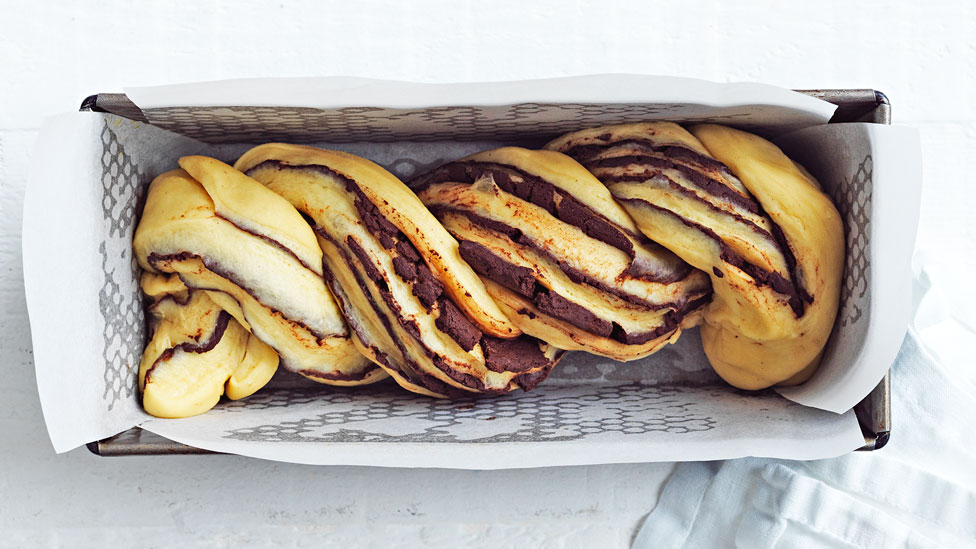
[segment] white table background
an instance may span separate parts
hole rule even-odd
[[[352,75],[424,81],[506,80],[605,72],[669,74],[725,81],[758,81],[795,88],[862,87],[883,90],[892,102],[895,122],[920,128],[925,177],[919,247],[951,239],[972,253],[976,224],[969,220],[974,200],[960,193],[976,184],[976,101],[976,4],[967,0],[936,2],[864,2],[856,8],[843,1],[791,3],[767,2],[531,2],[258,2],[188,2],[179,10],[157,3],[134,6],[122,1],[41,3],[0,0],[0,317],[0,545],[152,546],[322,545],[324,539],[341,546],[625,546],[655,502],[673,464],[619,465],[487,472],[294,466],[229,456],[98,458],[81,449],[56,456],[46,436],[35,386],[20,253],[23,191],[31,163],[59,161],[31,151],[42,116],[77,109],[84,96],[130,86],[254,76]]]

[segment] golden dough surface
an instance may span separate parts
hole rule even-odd
[[[242,398],[263,387],[278,366],[332,385],[362,385],[388,377],[412,392],[438,397],[532,389],[545,378],[567,350],[580,350],[624,361],[644,357],[677,340],[683,330],[700,324],[704,350],[714,370],[731,385],[748,390],[803,382],[816,370],[837,314],[845,246],[841,217],[816,180],[772,143],[753,134],[721,125],[645,122],[590,128],[559,137],[538,151],[506,146],[449,162],[405,184],[381,166],[348,153],[271,142],[246,151],[233,167],[203,155],[180,158],[180,169],[160,175],[152,182],[132,244],[143,273],[140,286],[151,301],[152,337],[140,365],[139,381],[146,410],[161,417],[183,417],[208,411],[221,397]]]
[[[713,124],[699,124],[686,129],[669,121],[598,127],[561,136],[546,146],[573,156],[599,178],[632,216],[643,233],[710,276],[714,295],[704,312],[702,330],[704,350],[716,372],[735,387],[758,389],[781,383],[800,383],[815,372],[837,313],[844,256],[843,226],[836,208],[811,176],[769,141],[747,132]]]
[[[343,153],[294,145],[266,144],[247,151],[235,166],[285,199],[313,222],[330,276],[328,282],[351,326],[358,348],[406,389],[434,396],[469,393],[496,393],[532,386],[548,373],[561,354],[544,343],[523,335],[486,291],[485,285],[460,255],[457,242],[407,186],[387,171],[369,161]],[[514,345],[525,351],[526,369],[510,359],[504,365],[493,357]]]
[[[140,363],[138,379],[145,411],[157,417],[176,418],[198,415],[211,409],[224,393],[232,400],[245,398],[261,388],[271,379],[278,367],[278,355],[269,347],[251,334],[212,301],[204,291],[190,290],[172,280],[163,280],[158,276],[143,276],[142,285],[147,294],[156,298],[150,309],[153,327],[152,336]]]
[[[275,193],[266,211],[259,202],[243,199],[238,196],[253,191],[257,197],[269,191],[259,183],[215,160],[202,157],[185,157],[182,162],[225,195],[239,197],[222,200],[232,204],[225,217],[217,212],[214,199],[203,185],[185,170],[174,170],[158,176],[150,185],[143,214],[135,233],[133,245],[140,266],[149,273],[176,273],[186,286],[207,291],[211,298],[246,330],[251,331],[280,355],[283,367],[320,382],[340,384],[368,383],[384,377],[382,371],[374,367],[356,350],[334,298],[325,286],[321,273],[321,253],[314,234],[299,213]],[[244,187],[232,192],[226,188],[235,186]],[[310,268],[307,262],[317,265],[317,269]]]

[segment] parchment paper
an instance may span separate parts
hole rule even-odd
[[[137,425],[177,441],[212,450],[301,463],[496,468],[641,461],[718,459],[750,455],[808,459],[840,455],[864,443],[851,407],[875,385],[890,364],[904,331],[899,305],[888,307],[910,275],[878,266],[907,261],[911,243],[895,246],[877,233],[898,217],[913,236],[912,196],[917,196],[917,141],[902,129],[864,125],[824,126],[834,107],[802,95],[766,86],[703,84],[697,81],[611,76],[582,79],[578,90],[563,90],[570,81],[493,85],[436,86],[338,80],[329,92],[322,81],[261,81],[131,91],[154,126],[100,113],[72,113],[50,119],[39,137],[37,150],[59,162],[36,163],[25,201],[24,266],[39,391],[52,444],[59,453]],[[241,402],[223,402],[204,416],[179,420],[153,419],[140,410],[135,377],[146,333],[131,244],[138,206],[148,183],[186,154],[208,154],[231,162],[249,145],[212,137],[214,128],[242,127],[240,120],[306,104],[307,116],[322,123],[295,130],[295,141],[312,142],[366,156],[405,178],[444,162],[503,143],[529,145],[551,136],[539,131],[596,119],[634,114],[614,101],[640,99],[652,107],[683,96],[700,102],[662,110],[678,121],[682,112],[697,120],[718,108],[735,117],[722,120],[776,135],[824,184],[858,234],[848,244],[848,269],[840,319],[823,368],[809,384],[788,391],[751,394],[727,387],[710,371],[694,329],[675,344],[644,360],[624,364],[573,352],[536,391],[458,403],[413,396],[388,383],[350,390],[321,386],[281,373],[270,387]],[[590,101],[569,111],[543,104],[507,122],[526,127],[527,137],[513,142],[471,126],[458,127],[463,139],[431,142],[423,131],[432,123],[442,128],[451,125],[438,118],[437,104],[466,105],[464,113],[449,112],[454,122],[466,116],[490,123],[476,99],[494,96],[498,114],[546,97],[551,104],[573,95]],[[321,138],[350,130],[341,114],[353,95],[398,111],[380,111],[407,125],[380,135],[400,137],[379,142],[333,142]],[[172,129],[211,136],[208,144],[155,127],[154,116]],[[225,102],[265,96],[265,112]],[[280,138],[285,127],[247,138],[250,143]],[[893,185],[914,191],[888,194]],[[619,82],[641,85],[622,92]],[[725,98],[711,108],[706,99]],[[205,111],[185,110],[193,103]],[[312,96],[327,99],[303,104]]]

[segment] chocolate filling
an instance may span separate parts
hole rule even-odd
[[[706,295],[693,300],[689,301],[679,310],[672,310],[665,315],[663,323],[653,331],[634,334],[623,334],[622,340],[615,336],[612,337],[627,344],[642,344],[662,336],[675,330],[687,315],[708,304],[711,299],[711,295]],[[614,333],[622,329],[619,325],[614,324]]]
[[[415,263],[409,261],[401,256],[395,256],[392,260],[395,273],[403,279],[409,281],[415,281],[418,277],[418,271]]]
[[[146,372],[144,383],[147,384],[151,382],[151,375],[160,362],[169,360],[175,353],[178,350],[189,353],[196,353],[201,354],[213,350],[223,337],[231,317],[226,311],[221,310],[219,313],[209,338],[202,343],[198,343],[187,341],[165,350],[157,358]]]
[[[603,337],[609,337],[613,331],[613,326],[610,322],[600,318],[584,307],[572,302],[558,294],[540,287],[533,298],[535,305],[543,312],[555,317],[566,321],[573,325],[593,334]]]
[[[663,324],[650,332],[627,333],[617,324],[600,318],[584,307],[573,302],[537,283],[530,269],[509,263],[481,244],[462,240],[460,245],[461,255],[479,274],[529,299],[543,312],[588,332],[601,337],[608,337],[624,344],[642,344],[656,338],[673,329],[686,314],[707,303],[710,297],[710,293],[683,304],[667,305],[673,309],[665,314]],[[527,310],[522,310],[518,313],[534,318],[535,314]]]
[[[803,316],[803,300],[800,293],[791,281],[787,279],[777,272],[764,269],[748,262],[711,229],[644,200],[633,198],[617,199],[623,202],[636,203],[640,205],[674,217],[687,226],[697,230],[715,242],[720,247],[720,258],[725,262],[738,268],[753,278],[757,286],[768,286],[774,291],[787,297],[790,306],[797,318]]]
[[[376,237],[384,248],[391,251],[395,249],[397,254],[392,259],[395,273],[403,279],[412,283],[412,292],[420,301],[427,310],[431,311],[438,298],[443,292],[443,286],[430,270],[408,238],[395,226],[385,218],[376,206],[366,196],[353,180],[343,177],[347,191],[355,195],[355,206],[367,230]],[[378,280],[371,273],[367,273],[372,280]]]
[[[354,266],[346,251],[339,246],[332,238],[324,234],[324,237],[331,241],[341,253],[343,260],[351,270],[359,288],[402,356],[405,363],[406,369],[394,366],[394,362],[389,360],[388,355],[383,355],[389,361],[391,369],[398,371],[410,382],[440,394],[449,395],[459,395],[464,392],[448,385],[424,372],[410,357],[405,345],[394,328],[389,318],[384,312],[374,298],[361,274]],[[319,226],[314,229],[320,234],[325,233]],[[426,352],[430,355],[430,351],[425,348]],[[422,342],[418,341],[422,346]]]
[[[287,317],[280,311],[260,301],[254,291],[242,283],[234,272],[227,269],[215,261],[187,251],[164,255],[151,252],[147,258],[147,263],[156,270],[166,272],[158,266],[166,261],[184,261],[194,259],[201,259],[205,268],[216,275],[229,281],[251,296],[269,310],[274,315],[282,317],[290,323],[299,326],[313,336],[319,345],[330,337],[341,337],[348,334],[343,333],[335,334],[331,336],[319,333],[301,321]],[[187,287],[192,288],[181,274],[181,279]],[[192,287],[200,290],[209,289],[221,291],[215,288]]]
[[[390,250],[394,249],[397,241],[393,239],[389,234],[385,233],[380,233],[379,240],[381,244],[385,249]]]
[[[472,241],[462,240],[459,245],[460,256],[480,274],[526,297],[532,297],[534,293],[535,281],[531,269],[509,263],[491,252],[487,247]]]
[[[396,249],[399,255],[408,261],[416,263],[420,261],[421,259],[420,255],[410,242],[404,238],[397,241],[396,244]]]
[[[489,390],[479,378],[466,373],[458,371],[424,344],[419,327],[416,322],[403,317],[398,306],[381,275],[374,279],[369,270],[364,269],[365,273],[375,283],[383,300],[394,314],[402,328],[415,339],[435,366],[457,382],[482,392],[498,392],[502,390]],[[476,344],[485,340],[481,332],[457,307],[453,302],[439,294],[436,300],[440,314],[435,320],[435,325],[443,332],[452,338],[466,351],[472,350]],[[450,396],[457,394],[457,389],[447,390],[450,386],[425,373],[418,366],[417,371],[421,373],[419,383],[433,391]],[[347,246],[361,263],[367,258],[365,250],[350,236],[347,240]],[[485,360],[486,368],[496,371],[504,371],[504,367],[498,367],[486,353]],[[374,309],[384,322],[388,330],[392,328],[382,312],[374,303]],[[394,338],[404,357],[410,356],[394,334]],[[362,291],[368,295],[368,289],[360,282]],[[419,382],[415,378],[410,381]]]
[[[358,272],[352,269],[354,276],[361,291],[369,303],[377,317],[389,335],[394,344],[400,352],[403,359],[409,369],[401,368],[397,365],[386,354],[382,354],[390,368],[395,370],[405,377],[409,381],[422,386],[426,386],[432,390],[440,392],[424,383],[420,369],[410,358],[404,344],[397,333],[394,329],[389,319],[384,313],[368,289]],[[344,259],[351,269],[351,262],[343,250],[342,252]]]
[[[420,301],[428,311],[432,310],[434,304],[443,292],[443,286],[428,268],[417,268],[417,279],[413,285],[413,293]]]
[[[717,162],[722,172],[731,175],[725,165],[688,149],[673,147],[660,147],[654,150],[670,158],[648,155],[632,154],[582,162],[587,169],[621,167],[636,165],[649,166],[658,169],[672,169],[681,173],[693,184],[705,192],[734,204],[753,214],[760,214],[760,208],[754,200],[739,193],[722,182],[718,181],[687,165],[674,162],[670,159],[677,157],[700,164],[707,164],[714,167]],[[635,181],[644,180],[641,174],[629,174],[625,175],[600,177],[605,184],[620,181]]]
[[[625,252],[633,259],[635,254],[633,244],[623,231],[601,216],[595,215],[592,210],[571,196],[563,195],[558,207],[558,215],[559,219],[580,229],[589,236]]]
[[[264,162],[250,169],[247,173],[269,165],[282,169],[307,169],[326,174],[343,182],[347,191],[355,196],[354,204],[367,230],[376,237],[385,249],[397,253],[392,258],[395,273],[404,280],[412,283],[412,292],[430,313],[436,303],[438,310],[435,325],[468,352],[487,338],[450,299],[441,283],[422,259],[420,254],[406,236],[388,221],[353,180],[324,166],[289,166],[273,160]],[[458,371],[424,344],[418,324],[404,317],[383,276],[356,239],[350,235],[345,238],[346,247],[363,266],[362,272],[375,284],[380,295],[403,330],[413,337],[436,367],[462,385],[484,392],[501,392],[488,389],[481,380],[471,375]],[[337,246],[356,277],[358,284],[405,359],[411,363],[414,374],[401,371],[410,381],[438,393],[453,397],[470,394],[449,385],[426,373],[410,360],[406,348],[393,328],[389,319],[373,298],[368,288],[342,247]],[[485,357],[486,367],[494,371],[506,371],[493,361],[508,355],[495,353],[494,358]],[[546,377],[539,378],[533,371],[531,377],[516,383],[530,388]],[[314,225],[315,232],[336,244],[323,228]],[[511,341],[521,341],[525,336]],[[536,344],[536,352],[541,353]]]
[[[426,373],[418,369],[420,379],[416,383],[436,393],[442,394],[451,399],[458,399],[473,396],[472,393],[459,389],[446,383],[432,375]]]
[[[376,284],[380,294],[387,306],[393,313],[401,327],[418,343],[437,368],[462,385],[484,392],[491,392],[481,380],[471,375],[457,370],[425,345],[417,323],[403,316],[400,309],[381,274],[374,269],[364,269],[365,274]],[[439,315],[435,320],[435,325],[443,332],[452,338],[466,351],[470,351],[483,337],[480,331],[457,307],[439,291],[435,298],[439,308]],[[346,242],[347,246],[360,262],[364,264],[369,261],[365,251],[351,236],[347,236]],[[430,383],[434,378],[428,379],[422,375],[421,382],[430,389],[440,393],[447,394],[440,388],[435,389]],[[486,355],[486,367],[491,369],[495,368]],[[385,315],[381,311],[374,307],[380,317],[386,319]],[[406,350],[401,347],[401,352],[407,357]],[[368,288],[362,287],[363,292],[368,294]],[[423,371],[418,368],[418,373]]]
[[[652,309],[673,308],[681,304],[671,303],[654,303],[623,291],[615,286],[607,284],[562,260],[524,234],[518,229],[468,211],[441,206],[436,206],[431,209],[439,216],[446,212],[464,216],[475,224],[506,235],[515,243],[528,247],[541,256],[555,263],[564,274],[574,283],[584,283],[634,304]],[[471,255],[472,259],[464,258],[462,250],[462,257],[470,264],[474,261],[487,265],[489,261],[491,266],[503,276],[507,273],[517,274],[511,271],[512,268],[529,269],[513,265],[496,256],[497,261],[488,259],[483,253]],[[515,287],[505,286],[528,297],[530,296]],[[687,276],[691,271],[689,266],[684,275]],[[495,280],[501,284],[505,285],[504,280]],[[486,253],[494,255],[491,251],[485,248]],[[524,271],[518,271],[519,276],[523,276]],[[495,279],[485,273],[488,278]],[[454,236],[460,239],[459,235]]]
[[[435,319],[435,325],[443,332],[450,336],[466,351],[471,351],[482,337],[482,333],[457,307],[451,300],[442,297],[437,300],[440,315]]]
[[[560,350],[557,355],[546,368],[538,370],[538,371],[521,374],[515,378],[516,384],[525,391],[529,391],[533,389],[546,379],[555,365],[562,356],[565,351]]]
[[[431,358],[432,363],[440,370],[455,381],[465,386],[476,390],[483,393],[498,393],[503,391],[499,389],[490,389],[478,378],[469,374],[459,371],[451,366],[442,356],[434,354]]]
[[[521,199],[541,207],[562,221],[579,228],[588,236],[626,252],[633,260],[634,254],[633,243],[626,231],[563,190],[539,177],[509,165],[487,162],[462,161],[447,164],[411,181],[410,186],[419,192],[433,184],[448,182],[472,184],[480,178],[489,175],[502,190]],[[639,235],[631,234],[630,237],[643,240]]]
[[[538,340],[528,337],[523,337],[512,339],[502,339],[489,336],[484,336],[481,341],[486,360],[486,364],[489,369],[496,372],[525,372],[546,367],[550,362],[539,346]]]

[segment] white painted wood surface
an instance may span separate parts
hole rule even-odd
[[[932,249],[954,241],[965,257],[951,260],[971,264],[976,232],[971,189],[976,171],[976,44],[976,5],[968,0],[929,2],[777,2],[423,2],[193,2],[178,9],[159,3],[134,5],[125,1],[33,2],[2,0],[0,27],[0,437],[0,546],[228,546],[253,545],[599,547],[626,546],[642,517],[651,510],[672,464],[579,467],[521,471],[479,472],[294,466],[226,456],[97,459],[83,449],[55,456],[46,437],[35,388],[20,259],[21,202],[31,162],[57,162],[42,154],[31,159],[33,139],[44,115],[76,109],[85,95],[129,86],[254,76],[354,75],[426,81],[502,80],[605,72],[670,74],[726,81],[760,81],[794,88],[869,87],[884,91],[892,100],[895,122],[920,128],[925,166],[919,249]]]

